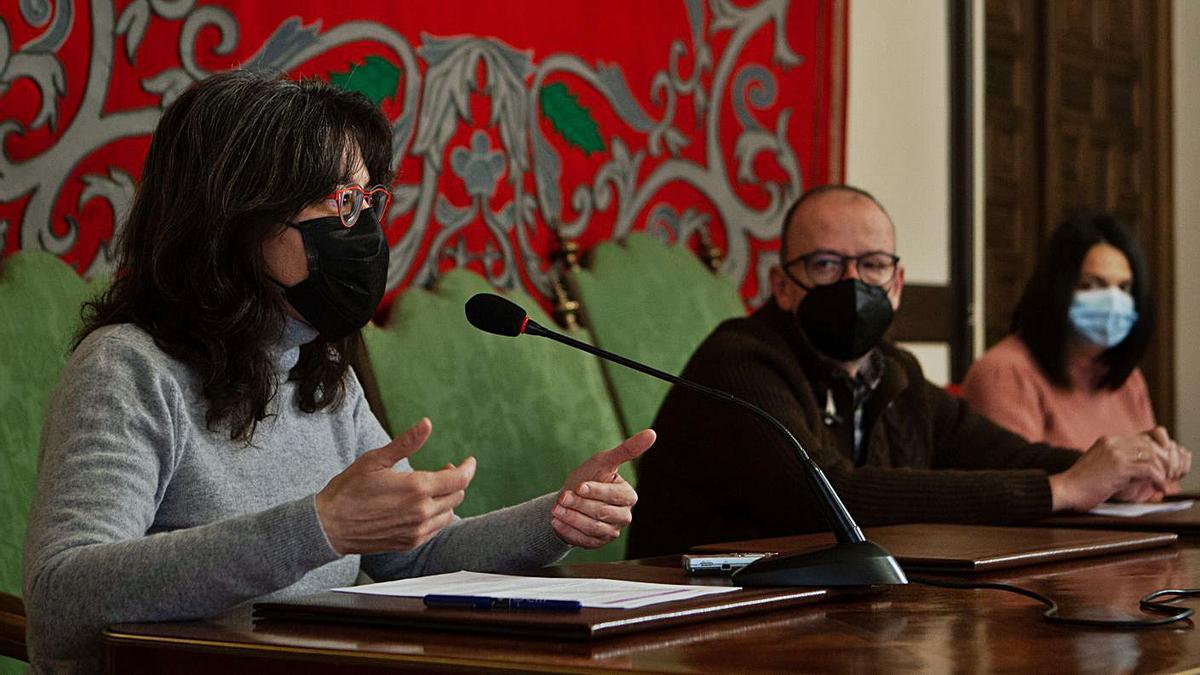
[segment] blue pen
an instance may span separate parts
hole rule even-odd
[[[577,612],[581,610],[583,603],[573,600],[502,598],[483,596],[430,594],[424,597],[424,603],[427,607],[436,608],[497,609],[546,611],[561,612]]]

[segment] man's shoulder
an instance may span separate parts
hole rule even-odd
[[[884,359],[896,363],[912,381],[921,381],[925,380],[924,372],[919,360],[914,353],[896,343],[889,340],[880,342],[879,349]]]
[[[724,345],[746,341],[757,341],[763,339],[763,329],[755,319],[753,315],[742,317],[738,317],[727,319],[718,324],[703,342],[702,346],[712,345]]]
[[[879,343],[879,349],[884,357],[896,360],[908,367],[920,368],[919,361],[914,353],[888,338]]]
[[[735,358],[756,352],[767,351],[786,351],[788,347],[785,337],[759,314],[755,313],[749,316],[728,319],[719,324],[705,339],[696,350],[696,357],[706,357]]]
[[[786,370],[791,378],[801,377],[805,369],[820,368],[819,357],[811,350],[802,349],[789,342],[789,338],[772,317],[760,311],[747,317],[730,319],[721,323],[698,347],[691,360],[693,364],[720,363],[728,365],[753,361],[769,365],[773,370]],[[884,341],[877,347],[884,361],[891,362],[902,371],[909,382],[923,381],[925,377],[919,361],[913,353],[893,342]]]
[[[927,379],[918,357],[911,351],[890,341],[883,341],[879,348],[891,374],[883,375],[888,384],[886,388],[890,390],[896,401],[907,401],[909,405],[921,408],[930,406],[941,407],[957,399],[945,387]]]
[[[685,367],[685,377],[694,378],[713,386],[725,386],[727,377],[744,378],[747,367],[757,371],[761,369],[782,374],[799,368],[799,360],[787,339],[773,324],[763,320],[757,313],[749,316],[725,320],[706,337],[690,356]]]

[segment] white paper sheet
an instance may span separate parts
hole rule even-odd
[[[1092,509],[1089,513],[1096,515],[1122,517],[1136,517],[1156,513],[1161,513],[1188,510],[1193,506],[1194,500],[1181,500],[1156,503],[1143,503],[1139,504],[1127,503],[1117,503],[1105,502]]]
[[[579,601],[584,607],[616,609],[629,609],[739,590],[740,587],[678,585],[591,578],[580,579],[528,577],[460,571],[459,572],[333,589],[342,592],[420,598],[432,594],[444,594],[512,598]]]

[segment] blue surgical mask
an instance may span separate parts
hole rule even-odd
[[[1115,287],[1076,291],[1069,312],[1069,317],[1077,334],[1089,343],[1108,349],[1120,343],[1127,337],[1138,318],[1133,298],[1126,292]]]

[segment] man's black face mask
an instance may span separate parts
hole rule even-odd
[[[386,287],[389,257],[389,249],[378,220],[371,209],[364,209],[352,227],[346,228],[338,215],[312,219],[292,224],[301,233],[309,272],[308,278],[284,290],[284,296],[296,311],[325,338],[332,341],[341,339],[357,331],[369,322],[383,296]]]
[[[858,279],[846,278],[832,284],[815,287],[808,291],[795,312],[798,323],[814,347],[823,354],[838,361],[851,361],[863,356],[878,344],[893,319],[893,308],[883,287],[869,285]]]

